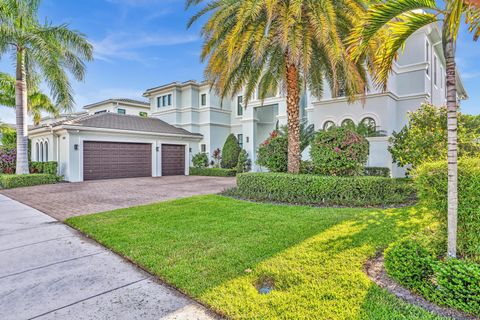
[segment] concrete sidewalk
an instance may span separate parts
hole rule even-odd
[[[52,218],[36,210],[0,195],[0,320],[19,319],[214,319],[213,315],[200,305],[170,288],[157,282],[152,277],[101,246],[84,237],[74,230]]]

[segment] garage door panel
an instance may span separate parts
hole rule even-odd
[[[152,175],[152,151],[151,144],[131,143],[101,142],[85,141],[83,146],[84,172],[84,180],[112,179],[119,178],[144,177],[148,177]]]
[[[162,176],[181,175],[185,174],[185,145],[176,145],[162,144]]]

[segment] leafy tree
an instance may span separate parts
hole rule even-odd
[[[53,25],[48,21],[40,23],[38,17],[38,11],[40,0],[0,0],[0,56],[8,55],[13,57],[16,68],[15,85],[16,99],[17,143],[17,157],[16,174],[28,174],[28,135],[27,120],[29,92],[27,88],[34,88],[40,78],[50,87],[53,100],[60,109],[70,109],[73,105],[73,99],[71,87],[66,70],[76,79],[83,80],[85,72],[85,61],[93,60],[93,48],[79,32],[70,30],[67,25]]]
[[[373,80],[376,84],[386,87],[393,63],[408,38],[416,31],[428,25],[441,23],[442,43],[443,52],[446,62],[447,121],[448,161],[448,252],[448,257],[456,257],[457,243],[458,189],[458,116],[456,66],[456,43],[462,19],[468,24],[475,41],[480,35],[480,10],[478,6],[478,1],[450,0],[390,0],[378,2],[370,6],[367,12],[354,29],[349,40],[351,55],[355,61],[360,61],[367,56],[367,64]]]
[[[224,145],[222,150],[221,167],[227,169],[231,169],[236,168],[237,164],[238,164],[238,160],[241,149],[238,143],[237,139],[234,134],[230,134],[227,138]]]
[[[30,91],[31,92],[28,97],[28,111],[33,118],[34,124],[39,124],[42,116],[42,112],[48,113],[56,117],[59,115],[60,111],[58,107],[54,105],[48,96],[38,91],[38,88],[31,88]],[[15,96],[15,85],[16,81],[15,78],[5,73],[0,72],[0,104],[5,106],[14,108],[16,107]]]
[[[10,149],[14,149],[16,146],[16,131],[8,126],[4,126],[0,128],[1,142],[2,147],[4,147]]]
[[[447,107],[438,108],[428,104],[423,104],[421,108],[414,112],[409,113],[409,123],[399,132],[394,132],[391,141],[392,145],[389,149],[395,162],[402,167],[411,165],[414,168],[425,162],[431,162],[447,158]],[[459,114],[458,142],[459,152],[459,157],[468,156],[480,156],[480,124],[478,117]]]
[[[310,152],[314,173],[324,175],[347,176],[363,175],[365,166],[367,162],[369,153],[369,142],[363,137],[350,128],[342,127],[336,127],[326,131],[322,130],[317,133],[312,143]]]
[[[324,87],[328,85],[334,97],[344,92],[352,101],[356,94],[364,93],[366,80],[363,60],[353,64],[346,51],[345,40],[353,25],[365,8],[361,0],[330,0],[322,1],[300,0],[295,1],[289,0],[187,0],[187,7],[203,3],[207,3],[190,21],[189,26],[208,14],[208,19],[202,29],[204,43],[201,59],[207,63],[205,74],[222,98],[228,95],[234,95],[243,90],[246,106],[258,87],[258,95],[261,100],[281,88],[285,88],[287,98],[288,144],[288,173],[298,173],[300,168],[301,149],[300,142],[300,111],[299,107],[301,88],[307,87],[314,96],[322,97]]]
[[[203,152],[200,152],[193,156],[192,161],[194,167],[199,168],[206,168],[208,165],[209,161],[207,153]]]

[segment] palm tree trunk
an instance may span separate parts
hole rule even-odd
[[[296,174],[300,172],[300,162],[301,158],[300,145],[300,110],[299,103],[300,99],[299,76],[297,67],[293,64],[287,64],[287,106],[288,128],[288,172]]]
[[[457,98],[456,81],[455,40],[450,36],[444,36],[444,53],[446,61],[446,80],[448,120],[447,128],[448,132],[448,245],[447,252],[449,257],[457,257],[457,235],[458,187],[458,168],[457,121],[458,109]]]
[[[27,106],[28,105],[25,63],[25,54],[24,49],[17,49],[16,78],[16,115],[17,137],[17,148],[16,171],[17,174],[29,174],[28,157],[28,121],[27,117],[28,113]]]

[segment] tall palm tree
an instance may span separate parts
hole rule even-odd
[[[308,88],[314,96],[321,97],[327,83],[334,97],[344,92],[352,101],[356,94],[364,93],[366,76],[362,62],[352,63],[347,53],[344,41],[358,16],[365,8],[362,0],[327,0],[321,1],[297,0],[187,0],[187,8],[206,2],[205,6],[190,20],[189,26],[205,15],[210,15],[202,30],[204,44],[201,56],[202,61],[208,60],[205,73],[206,79],[210,81],[221,97],[232,96],[244,89],[245,106],[258,86],[258,96],[262,100],[270,93],[282,88],[287,94],[288,138],[288,172],[298,174],[300,165],[300,111],[299,104],[301,91]]]
[[[43,93],[38,91],[38,89],[30,88],[30,92],[32,92],[28,94],[28,110],[29,114],[33,117],[34,124],[39,124],[42,116],[42,112],[45,112],[54,116],[58,116],[61,110],[52,102],[48,96]],[[16,104],[15,99],[15,86],[16,82],[15,78],[5,73],[0,72],[0,105],[15,108]]]
[[[85,72],[84,60],[91,61],[93,54],[93,48],[79,32],[70,30],[67,25],[54,26],[50,22],[40,23],[38,19],[38,9],[40,0],[0,0],[0,56],[7,54],[13,55],[16,68],[16,83],[15,87],[16,97],[17,151],[17,157],[16,174],[28,174],[28,130],[27,126],[28,100],[29,96],[27,88],[41,79],[50,87],[52,96],[59,108],[68,109],[73,106],[72,91],[66,69],[78,80],[83,80]]]
[[[376,83],[385,87],[395,59],[399,51],[411,35],[416,31],[428,25],[440,22],[442,30],[443,52],[446,62],[446,79],[448,123],[448,256],[457,257],[457,212],[458,202],[457,183],[458,179],[457,170],[457,118],[458,114],[455,55],[457,38],[462,19],[467,22],[476,40],[480,34],[480,10],[472,3],[476,1],[450,0],[439,1],[431,0],[390,0],[385,2],[378,3],[370,6],[367,12],[354,30],[350,39],[351,53],[354,59],[358,59],[364,56],[368,46],[376,45],[377,50],[370,55],[370,70]]]

